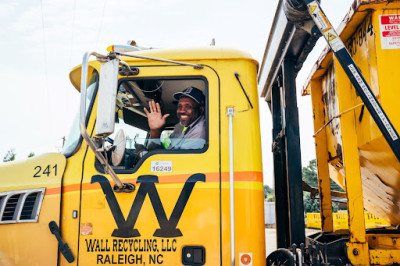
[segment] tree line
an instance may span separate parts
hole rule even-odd
[[[9,149],[3,158],[3,162],[7,162],[14,161],[16,158],[16,154],[14,149],[10,149],[10,151]],[[28,156],[28,158],[35,156],[36,155],[32,152],[30,152]]]
[[[312,187],[318,187],[317,167],[316,160],[314,159],[309,161],[308,165],[302,168],[302,173],[303,179],[306,183]],[[304,210],[306,213],[313,212],[320,212],[319,199],[315,199],[311,197],[311,193],[304,191],[303,194]],[[265,201],[270,202],[275,202],[275,194],[273,189],[267,185],[264,185],[264,197]],[[336,191],[344,192],[345,191],[332,180],[330,180],[331,190]],[[337,212],[339,209],[339,204],[333,201],[332,206],[333,212]],[[346,209],[344,206],[340,209]]]

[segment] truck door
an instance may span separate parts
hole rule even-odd
[[[107,264],[168,265],[220,265],[220,182],[219,97],[219,80],[212,68],[195,69],[189,66],[156,65],[137,66],[140,74],[134,77],[120,78],[117,98],[115,131],[108,139],[109,150],[106,152],[110,163],[122,182],[135,184],[135,191],[131,193],[118,193],[113,190],[114,182],[99,163],[89,148],[84,163],[84,175],[81,186],[81,200],[78,265]],[[175,141],[169,137],[179,120],[176,112],[178,101],[173,95],[190,87],[196,87],[205,94],[205,104],[204,115],[206,132],[205,143],[192,149],[168,146]],[[148,120],[143,109],[152,99],[159,103],[163,114],[170,113],[159,143],[150,149]],[[88,127],[90,133],[95,128]]]

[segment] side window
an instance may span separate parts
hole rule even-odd
[[[131,170],[148,156],[157,153],[184,153],[200,153],[205,151],[208,142],[207,99],[207,83],[203,78],[179,79],[123,79],[119,84],[117,98],[115,131],[107,140],[106,147],[108,146],[107,156],[110,164],[116,170]]]

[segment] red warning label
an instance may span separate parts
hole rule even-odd
[[[381,37],[381,43],[382,49],[400,49],[400,15],[398,14],[392,14],[390,15],[380,15],[379,18]]]
[[[380,16],[380,20],[382,24],[399,24],[400,22],[400,15],[398,14],[392,14],[390,15],[382,15]]]
[[[387,32],[383,32],[382,35],[384,37],[400,36],[400,31],[385,31]]]

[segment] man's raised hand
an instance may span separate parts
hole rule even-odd
[[[166,114],[163,116],[161,112],[161,109],[159,103],[155,103],[154,101],[150,101],[149,104],[149,111],[145,108],[144,107],[144,112],[145,112],[148,118],[148,122],[150,129],[150,137],[153,138],[159,138],[160,134],[161,134],[161,130],[164,126],[166,122],[166,118],[170,116],[170,114]]]

